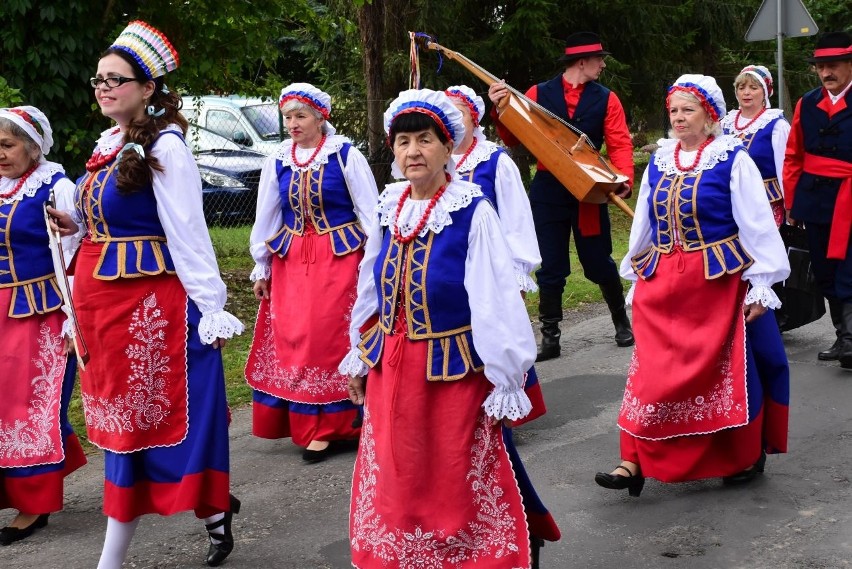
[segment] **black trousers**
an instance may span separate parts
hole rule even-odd
[[[834,298],[845,304],[852,304],[852,238],[847,246],[846,258],[842,260],[826,259],[831,225],[809,222],[805,224],[814,275],[825,297]]]

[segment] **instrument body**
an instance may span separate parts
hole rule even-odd
[[[587,136],[520,92],[507,85],[508,95],[500,101],[497,110],[500,121],[572,195],[582,202],[602,204],[611,201],[631,217],[634,211],[616,194],[630,179],[615,168],[610,161],[599,153]],[[440,52],[461,64],[489,86],[501,80],[459,53],[448,49],[432,41],[427,41],[427,47]]]

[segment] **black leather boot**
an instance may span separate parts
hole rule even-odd
[[[841,344],[838,354],[838,358],[840,362],[840,367],[848,369],[852,369],[852,304],[845,302],[842,306],[842,319],[841,324],[842,326],[840,338]]]
[[[616,333],[614,338],[618,347],[627,347],[634,345],[634,338],[630,322],[627,314],[624,300],[623,289],[621,281],[617,280],[609,283],[599,285],[601,291],[611,314]]]
[[[829,297],[828,302],[830,317],[836,331],[836,339],[832,346],[826,350],[822,351],[818,353],[818,359],[822,361],[834,361],[838,360],[842,341],[841,336],[843,312],[843,304],[838,300]]]
[[[559,357],[561,352],[560,340],[561,332],[559,328],[559,324],[562,319],[561,291],[551,291],[540,289],[539,304],[539,308],[542,338],[541,346],[536,358],[536,362],[540,362]]]

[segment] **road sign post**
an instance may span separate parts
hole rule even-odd
[[[777,84],[778,98],[778,108],[784,109],[783,43],[783,37],[799,37],[815,35],[818,31],[818,27],[804,5],[801,0],[763,0],[761,5],[746,34],[745,39],[750,42],[777,39],[777,52],[776,59],[778,80]]]

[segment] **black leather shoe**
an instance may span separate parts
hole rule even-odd
[[[326,460],[330,453],[331,443],[327,447],[321,450],[316,450],[304,449],[302,453],[302,458],[304,462],[309,463],[318,463]]]
[[[30,536],[38,529],[44,528],[48,523],[49,514],[41,514],[28,526],[24,528],[5,527],[0,530],[0,545],[7,546],[17,541],[23,540]]]
[[[560,342],[561,332],[559,326],[560,319],[542,318],[542,324],[541,328],[542,338],[540,350],[537,352],[536,362],[545,361],[559,357],[561,353],[561,347]]]
[[[839,338],[837,338],[833,345],[829,349],[822,351],[818,353],[818,360],[823,361],[835,361],[839,359],[840,352],[842,344],[842,340]]]
[[[760,457],[754,465],[734,475],[723,477],[723,483],[727,485],[738,485],[745,484],[753,480],[758,474],[763,473],[765,468],[766,456],[765,452],[762,452]]]
[[[531,548],[531,561],[532,559],[531,569],[540,569],[540,551],[543,546],[544,548],[544,541],[543,539],[533,535],[530,536]]]
[[[604,488],[621,490],[627,488],[630,496],[635,497],[639,497],[644,486],[645,478],[641,475],[634,474],[626,467],[620,465],[616,467],[621,469],[628,473],[628,476],[599,472],[595,476],[596,483]]]
[[[635,341],[630,322],[625,309],[622,308],[619,312],[613,314],[612,317],[616,333],[614,337],[617,346],[622,347],[628,347],[634,345]]]
[[[210,543],[206,559],[207,565],[212,567],[219,566],[229,555],[233,551],[234,545],[234,539],[232,533],[232,521],[233,515],[239,513],[241,505],[240,501],[232,495],[230,495],[230,511],[225,513],[223,518],[218,521],[205,525],[208,532]],[[224,534],[214,533],[211,530],[224,526]]]

